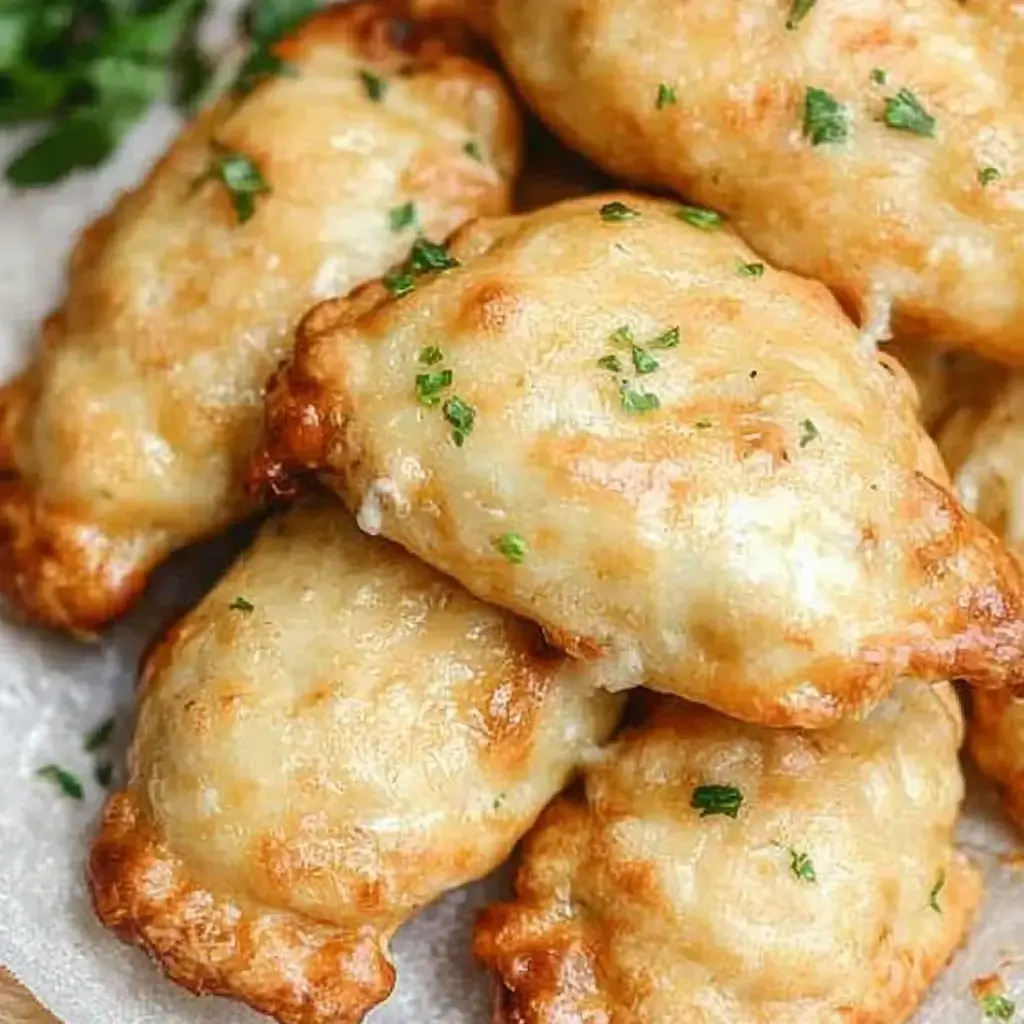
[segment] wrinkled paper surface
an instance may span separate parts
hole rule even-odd
[[[0,961],[66,1024],[252,1024],[267,1019],[221,998],[196,999],[167,982],[141,952],[120,943],[92,918],[83,878],[86,853],[102,801],[102,790],[92,777],[96,756],[83,751],[83,735],[113,713],[117,723],[111,748],[118,772],[131,727],[131,698],[139,654],[162,623],[192,602],[224,567],[240,541],[235,537],[177,557],[160,573],[141,607],[96,645],[87,645],[0,621]],[[0,182],[0,378],[19,369],[34,346],[36,324],[57,300],[63,287],[65,258],[78,231],[108,206],[116,191],[135,182],[176,131],[177,121],[170,110],[158,107],[132,135],[117,158],[101,170],[44,190],[15,194]],[[913,1024],[974,1024],[984,1017],[968,987],[974,978],[998,971],[1024,1014],[1024,928],[1024,872],[1001,859],[1019,847],[989,788],[973,776],[960,840],[986,875],[987,899],[970,941],[941,980]],[[473,909],[507,892],[503,876],[455,892],[428,909],[399,933],[393,946],[398,972],[397,991],[368,1020],[374,1024],[487,1024],[490,984],[468,954]],[[38,768],[52,761],[77,774],[87,789],[83,802],[66,799],[52,784],[35,777]],[[0,135],[0,162],[4,163],[22,140],[16,135]]]

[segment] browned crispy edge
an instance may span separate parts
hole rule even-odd
[[[603,965],[608,960],[600,934],[577,917],[561,914],[534,885],[527,866],[523,865],[516,876],[516,900],[487,907],[478,916],[474,936],[474,955],[494,974],[495,988],[493,1024],[647,1024],[621,998]],[[845,1024],[901,1024],[911,1017],[932,984],[967,937],[983,893],[981,877],[963,854],[953,851],[943,890],[942,922],[946,925],[937,942],[929,949],[897,949],[877,964],[875,987],[857,1005],[822,1009],[821,1021],[843,1020]],[[534,833],[545,827],[560,828],[560,819],[577,814],[579,807],[562,798],[547,809]],[[529,858],[530,837],[524,847]]]
[[[112,534],[86,512],[47,502],[34,482],[22,474],[15,456],[17,435],[28,428],[33,414],[39,364],[0,389],[0,591],[15,614],[33,623],[80,634],[89,634],[127,611],[144,589],[148,576],[178,544],[159,531],[150,531],[141,523],[136,533]],[[429,11],[417,12],[414,0],[368,0],[329,7],[307,21],[290,37],[277,44],[282,58],[299,60],[308,48],[335,40],[353,40],[366,60],[393,64],[402,71],[450,69],[490,78],[497,73],[470,58],[476,46],[459,20],[431,17]],[[86,228],[71,258],[70,269],[102,259],[102,250],[117,215],[120,204]],[[60,309],[42,325],[43,345],[59,344],[64,326]]]
[[[118,792],[108,800],[87,867],[87,880],[97,918],[122,939],[141,947],[159,964],[168,977],[196,995],[213,994],[237,999],[285,1024],[357,1024],[371,1008],[386,998],[393,988],[395,973],[386,953],[386,938],[371,928],[342,928],[288,911],[254,906],[206,889],[190,881],[185,865],[168,850],[145,820],[130,790]]]
[[[1006,811],[1019,829],[1024,831],[1024,751],[1007,750],[1006,741],[1000,737],[1003,718],[1013,706],[1015,698],[1009,691],[978,692],[971,695],[967,734],[967,745],[972,758],[984,775],[996,783]]]

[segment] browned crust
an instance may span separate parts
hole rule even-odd
[[[1011,738],[1004,731],[1004,717],[1011,713],[1017,701],[1009,691],[995,691],[972,694],[968,719],[967,743],[971,756],[982,772],[996,783],[1006,810],[1019,829],[1024,830],[1024,751],[1014,748]]]
[[[636,1014],[629,999],[629,978],[610,978],[602,965],[608,958],[600,936],[577,916],[566,916],[559,907],[542,905],[526,870],[521,869],[516,880],[517,901],[487,907],[478,917],[474,937],[474,954],[494,973],[496,984],[493,1024],[657,1024]],[[931,948],[921,949],[879,947],[880,957],[875,970],[875,985],[856,1006],[824,1007],[801,1018],[816,1024],[902,1024],[911,1017],[928,990],[966,938],[982,896],[981,877],[962,853],[954,852],[943,889],[943,930]],[[564,799],[551,806],[540,822],[547,827],[562,817],[575,815],[575,808]],[[744,1024],[771,1020],[767,1014],[743,1017]]]
[[[86,871],[94,908],[101,922],[125,940],[144,949],[172,980],[197,995],[212,994],[235,998],[285,1024],[356,1024],[392,991],[395,973],[386,953],[385,937],[371,928],[343,928],[286,911],[243,903],[191,882],[183,865],[158,838],[143,817],[130,791],[122,791],[109,798]]]

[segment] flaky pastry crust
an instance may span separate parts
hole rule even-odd
[[[8,478],[0,491],[0,587],[16,610],[37,622],[65,629],[92,630],[127,609],[155,565],[175,548],[217,531],[254,510],[245,488],[248,462],[258,434],[264,381],[289,348],[294,323],[317,299],[345,293],[404,258],[418,230],[439,239],[474,215],[507,211],[518,158],[518,118],[510,92],[494,71],[472,58],[457,27],[447,22],[408,21],[406,2],[391,0],[327,9],[279,45],[278,53],[296,72],[268,78],[246,97],[228,96],[207,109],[182,133],[144,182],[85,232],[71,259],[66,300],[44,326],[42,352],[26,373],[0,391],[0,469]],[[252,219],[240,224],[226,186],[206,174],[222,152],[241,153],[256,163],[271,192],[256,196]],[[416,222],[397,229],[390,224],[390,211],[414,201]],[[372,95],[365,74],[379,78],[382,95]]]
[[[1006,31],[996,34],[954,0],[881,0],[811,5],[796,25],[791,0],[688,0],[461,0],[487,30],[526,100],[566,141],[619,179],[670,190],[723,212],[756,250],[777,265],[826,282],[878,337],[887,335],[890,320],[896,336],[917,334],[1021,363],[1024,356],[1024,213],[1017,198],[1024,181],[1024,112],[1015,100],[1024,71],[1006,48]],[[1002,0],[974,0],[974,7],[1002,5],[1008,21],[1013,5]]]
[[[662,699],[645,722],[626,731],[584,774],[584,793],[557,799],[525,841],[512,902],[485,909],[476,926],[475,952],[499,978],[499,1024],[896,1024],[908,1018],[965,934],[980,897],[980,877],[950,843],[964,786],[956,757],[962,729],[957,699],[946,683],[933,689],[906,683],[864,721],[814,733],[758,729],[677,700]],[[704,816],[692,806],[698,786],[737,787],[742,798],[736,816]]]
[[[349,1024],[389,994],[394,975],[387,948],[392,933],[422,905],[498,866],[580,761],[616,724],[619,700],[595,688],[586,668],[545,646],[536,627],[484,605],[392,544],[364,538],[331,498],[310,501],[266,525],[252,548],[150,655],[144,672],[127,787],[109,800],[88,866],[95,911],[103,923],[153,956],[170,978],[195,992],[232,996],[288,1024]]]
[[[679,694],[759,724],[822,727],[873,704],[905,673],[929,682],[955,675],[989,687],[1024,682],[1020,568],[994,537],[955,502],[933,445],[916,420],[914,391],[899,366],[857,344],[857,332],[823,286],[764,266],[730,231],[705,231],[680,219],[676,205],[626,193],[567,201],[522,217],[478,222],[459,233],[451,250],[461,266],[421,280],[413,293],[391,302],[380,285],[319,308],[304,322],[293,358],[268,391],[267,454],[257,469],[276,483],[284,470],[314,470],[341,493],[366,530],[381,532],[460,581],[478,596],[538,621],[555,643],[577,656],[605,662],[613,677]],[[475,411],[470,433],[457,437],[446,401],[456,397]],[[453,374],[433,405],[417,399],[425,372]],[[508,534],[526,546],[521,558],[502,552]],[[642,355],[661,364],[646,374],[633,370]],[[631,408],[638,395],[656,395],[657,407]],[[443,361],[423,363],[432,346],[442,350]]]

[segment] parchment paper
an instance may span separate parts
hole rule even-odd
[[[131,728],[131,696],[139,652],[162,622],[203,592],[240,542],[238,536],[176,558],[160,574],[139,610],[97,645],[89,646],[0,621],[0,961],[66,1024],[250,1024],[265,1019],[226,1000],[193,998],[165,981],[140,951],[124,946],[93,921],[83,882],[83,862],[103,793],[91,775],[96,758],[83,750],[84,733],[114,712],[118,720],[112,749],[118,762]],[[158,108],[132,135],[117,158],[101,170],[50,189],[16,195],[0,183],[0,377],[5,378],[21,365],[35,343],[35,326],[62,292],[65,257],[77,232],[108,205],[117,190],[133,183],[172,136],[178,123],[169,108]],[[988,898],[971,940],[942,979],[914,1024],[968,1024],[984,1018],[969,989],[972,979],[998,970],[1021,1008],[1016,1018],[1024,1022],[1024,968],[1015,963],[1024,951],[1024,873],[1000,859],[1017,848],[1017,838],[1005,823],[991,791],[972,776],[969,809],[960,832],[964,844],[987,875]],[[425,911],[399,934],[394,945],[398,971],[397,992],[369,1018],[372,1024],[487,1024],[490,986],[467,952],[473,908],[506,893],[504,878],[496,877],[454,893]],[[78,774],[87,789],[82,803],[67,799],[34,772],[52,761]],[[0,161],[5,162],[21,140],[0,134]]]

